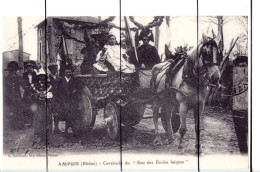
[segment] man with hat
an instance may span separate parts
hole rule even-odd
[[[56,134],[59,130],[58,129],[58,113],[60,105],[60,103],[58,95],[58,90],[59,82],[61,81],[61,77],[57,74],[58,72],[58,65],[55,63],[50,63],[48,66],[49,71],[49,75],[48,78],[49,82],[52,87],[52,91],[53,97],[51,101],[50,102],[48,109],[48,113],[53,114],[54,120],[54,131]]]
[[[12,61],[10,62],[9,62],[5,71],[8,71],[8,75],[4,78],[3,88],[4,94],[4,112],[10,120],[12,127],[18,128],[22,127],[22,119],[20,115],[21,114],[20,110],[21,108],[20,103],[21,105],[21,77],[17,75],[17,71],[22,68],[19,67],[17,62],[16,61]],[[10,117],[9,115],[10,113]]]
[[[155,64],[160,63],[160,57],[159,57],[157,49],[153,46],[149,44],[149,42],[154,40],[153,39],[152,31],[148,29],[149,30],[145,30],[141,31],[139,38],[144,43],[137,49],[138,55],[139,63],[141,67],[141,68],[150,69],[155,65]]]
[[[30,107],[33,102],[32,98],[31,96],[33,92],[32,87],[32,86],[36,81],[36,71],[35,73],[36,66],[36,62],[32,60],[29,60],[24,62],[24,67],[25,71],[23,74],[23,87],[24,91],[23,98],[23,113],[27,115],[28,115],[28,121],[29,121],[31,125],[33,121],[33,117],[34,117],[30,110]]]
[[[24,95],[25,100],[30,99],[31,99],[29,95],[31,88],[31,86],[34,82],[35,84],[36,78],[36,73],[35,71],[36,67],[36,63],[34,61],[30,60],[29,60],[25,62],[24,61],[24,66],[25,72],[23,74],[23,83],[25,92]]]
[[[29,60],[24,62],[24,67],[25,71],[23,75],[23,77],[26,81],[27,79],[29,83],[33,83],[35,81],[36,75],[35,69],[37,68],[36,62],[32,60]]]
[[[72,127],[73,119],[75,112],[76,103],[74,98],[76,90],[76,84],[73,75],[73,71],[72,67],[68,66],[66,66],[65,72],[65,76],[62,77],[59,83],[58,88],[58,95],[60,103],[60,111],[57,117],[57,118],[54,119],[56,131],[58,128],[58,120],[62,120],[67,122],[66,123],[65,133],[69,133],[68,132],[69,127]]]

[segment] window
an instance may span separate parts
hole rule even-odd
[[[39,35],[41,38],[42,34],[42,29],[39,29]]]
[[[41,63],[42,60],[42,43],[40,41],[39,46],[39,59]]]

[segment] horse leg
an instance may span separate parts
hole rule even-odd
[[[174,113],[174,108],[176,108],[171,106],[171,105],[166,105],[165,108],[165,116],[167,128],[168,142],[170,145],[174,140],[173,135],[172,124],[171,120],[172,116],[172,110]]]
[[[158,123],[159,113],[158,115],[159,107],[159,101],[156,97],[156,100],[154,100],[153,105],[153,120],[155,128],[155,134],[156,136],[154,142],[153,140],[153,145],[156,146],[162,145],[161,137],[160,137],[158,129]]]
[[[58,129],[59,124],[59,120],[57,115],[58,114],[54,113],[54,133],[58,133],[59,131],[59,127]]]
[[[196,138],[195,148],[196,150],[195,154],[201,154],[203,150],[202,150],[200,142],[200,134],[201,128],[200,124],[201,118],[200,119],[202,112],[203,114],[204,108],[204,101],[203,103],[199,103],[199,105],[196,105],[193,107],[194,115],[195,126]]]
[[[68,134],[69,127],[71,127],[71,121],[68,119],[66,119],[65,124],[65,133]]]
[[[181,124],[179,132],[180,132],[180,138],[179,147],[177,148],[181,149],[185,146],[184,145],[183,139],[185,134],[187,130],[186,125],[186,119],[188,111],[188,105],[186,100],[182,100],[184,101],[180,102],[180,107],[179,111],[180,115]]]

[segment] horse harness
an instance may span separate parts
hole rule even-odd
[[[203,66],[198,68],[199,67],[194,67],[194,63],[191,61],[187,59],[186,60],[184,64],[183,73],[182,78],[184,83],[185,82],[193,87],[197,88],[201,87],[205,87],[209,85],[209,80],[210,80],[209,76],[207,72],[206,66],[204,64]]]
[[[170,88],[172,86],[172,82],[174,77],[181,68],[185,63],[187,59],[186,56],[187,55],[182,54],[180,55],[173,61],[168,69],[167,68],[166,75],[165,86],[166,88]]]
[[[199,54],[200,58],[202,58],[202,63],[203,63],[202,67],[197,67],[195,66],[195,62],[186,56],[182,56],[181,60],[177,58],[170,66],[166,73],[166,88],[170,88],[172,85],[172,81],[175,75],[180,69],[183,65],[183,69],[182,78],[183,80],[181,85],[185,82],[193,87],[198,88],[202,88],[208,86],[210,81],[210,78],[207,72],[207,67],[213,66],[215,65],[219,65],[219,59],[217,60],[218,62],[216,63],[213,62],[213,60],[209,59],[207,55],[203,54]],[[206,61],[209,61],[209,63],[206,63]]]
[[[183,67],[182,80],[183,78],[183,80],[180,86],[180,88],[183,84],[185,82],[193,87],[198,88],[204,88],[209,85],[210,81],[210,78],[207,71],[207,67],[210,67],[215,65],[219,65],[219,61],[222,61],[219,58],[220,51],[219,53],[217,48],[217,63],[214,63],[213,56],[212,54],[208,58],[209,54],[201,53],[199,54],[199,58],[202,58],[202,63],[204,64],[200,67],[195,66],[195,62],[191,59],[185,54],[182,54],[177,57],[171,64],[166,66],[166,67],[161,68],[160,72],[157,73],[151,80],[151,85],[155,93],[157,89],[160,82],[164,75],[166,75],[165,83],[165,87],[166,89],[171,88],[181,92],[185,95],[179,88],[173,88],[172,86],[172,82],[175,76],[182,67]],[[166,70],[165,74],[160,77],[162,78],[159,78],[159,82],[156,82],[156,79],[159,73],[164,72],[165,68]],[[201,50],[203,47],[202,45]]]

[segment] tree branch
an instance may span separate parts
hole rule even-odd
[[[207,19],[214,24],[218,25],[218,23],[211,19]]]
[[[135,21],[134,17],[133,16],[129,16],[130,21],[134,23],[139,29],[144,29],[144,26],[141,24]]]
[[[144,27],[147,28],[151,28],[155,26],[160,26],[162,24],[164,17],[163,16],[158,17],[158,16],[153,18],[155,19],[146,26]]]

